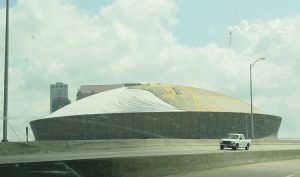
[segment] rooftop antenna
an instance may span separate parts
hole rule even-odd
[[[8,94],[8,62],[9,54],[8,56],[9,38],[9,0],[6,0],[6,20],[5,37],[5,60],[4,77],[4,99],[3,116],[3,137],[2,142],[8,142],[7,135],[7,112]]]
[[[230,30],[229,35],[229,49],[231,49],[232,39],[232,32]]]

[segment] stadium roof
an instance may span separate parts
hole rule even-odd
[[[135,86],[118,88],[93,95],[77,101],[64,107],[48,116],[46,118],[69,116],[76,115],[95,114],[118,113],[147,112],[166,112],[187,111],[210,112],[250,112],[250,105],[237,99],[218,93],[206,90],[190,87],[176,85],[162,84],[143,84]],[[262,113],[262,111],[254,107],[254,113]]]

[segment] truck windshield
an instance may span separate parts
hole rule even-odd
[[[228,136],[227,134],[227,139],[238,139],[238,137],[240,136],[236,135],[229,134]]]

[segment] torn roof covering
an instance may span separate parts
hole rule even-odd
[[[58,110],[47,116],[47,118],[54,117],[59,117],[75,115],[94,114],[119,113],[144,112],[165,112],[182,111],[166,103],[150,92],[145,90],[135,89],[129,89],[125,87],[115,89],[96,94],[77,101]]]
[[[243,112],[248,113],[250,110],[250,105],[237,99],[218,93],[196,88],[176,85],[160,84],[149,84],[129,87],[125,87],[114,89],[93,95],[77,101],[60,109],[45,118],[69,116],[76,115],[97,114],[120,113],[147,112],[169,112],[188,111],[211,112]],[[254,107],[254,113],[262,113],[262,111]]]

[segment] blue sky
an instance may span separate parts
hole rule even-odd
[[[228,35],[223,35],[228,33],[227,26],[238,24],[241,20],[245,20],[252,22],[269,20],[297,15],[300,11],[300,0],[219,0],[210,0],[206,1],[198,0],[176,0],[177,6],[178,7],[176,15],[177,19],[177,24],[169,28],[171,32],[175,35],[179,43],[194,46],[204,46],[212,42],[216,43],[220,46],[228,46]],[[108,5],[112,4],[114,0],[70,0],[68,1],[75,4],[80,8],[84,10],[91,15],[98,14],[100,9]],[[0,3],[1,8],[5,5],[5,1],[3,0]],[[11,5],[14,6],[17,0],[11,0]]]
[[[294,0],[241,0],[211,0],[207,1],[191,0],[178,0],[178,25],[173,28],[172,30],[179,39],[180,42],[187,44],[196,46],[199,45],[205,45],[210,42],[215,42],[221,45],[227,45],[227,39],[223,39],[224,33],[229,32],[225,30],[227,26],[238,24],[242,20],[253,22],[260,20],[268,20],[296,15],[300,13],[300,1]]]
[[[300,13],[300,0],[223,0],[210,0],[206,1],[200,0],[176,0],[178,8],[176,14],[178,22],[175,26],[170,27],[170,29],[176,37],[180,43],[195,46],[203,46],[211,42],[217,43],[218,45],[223,46],[228,45],[228,39],[224,37],[224,33],[229,33],[226,29],[228,26],[237,24],[242,20],[252,21],[252,22],[292,16]],[[99,8],[113,3],[113,0],[71,0],[79,7],[84,9],[91,14],[99,13]]]

